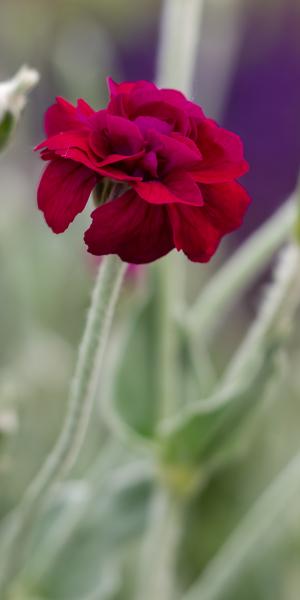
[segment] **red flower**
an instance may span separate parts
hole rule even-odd
[[[189,101],[178,91],[158,88],[152,83],[144,81],[118,84],[109,79],[110,100],[105,110],[95,111],[80,99],[75,107],[60,97],[48,110],[45,117],[46,140],[37,147],[41,152],[41,158],[49,162],[42,176],[38,191],[38,206],[43,211],[46,221],[55,233],[63,232],[79,212],[83,210],[95,185],[106,178],[118,184],[119,195],[99,206],[92,213],[92,223],[84,237],[90,253],[97,255],[116,253],[125,261],[133,263],[146,263],[157,259],[175,248],[182,250],[193,261],[206,262],[211,258],[223,236],[240,226],[249,201],[246,191],[235,180],[247,171],[248,166],[243,156],[243,146],[238,136],[221,128],[213,121],[205,117],[200,107]]]

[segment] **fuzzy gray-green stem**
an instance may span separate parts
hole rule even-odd
[[[86,435],[94,399],[97,376],[102,365],[105,349],[117,299],[126,265],[113,255],[105,258],[100,268],[93,294],[85,330],[80,348],[74,377],[71,385],[69,403],[66,419],[60,436],[53,450],[38,474],[26,492],[23,501],[12,516],[10,533],[4,553],[5,560],[0,569],[0,598],[4,600],[13,579],[18,572],[23,560],[28,537],[32,523],[53,485],[56,481],[70,471],[78,456]]]

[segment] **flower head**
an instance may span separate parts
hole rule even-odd
[[[205,262],[214,254],[222,237],[240,226],[249,201],[248,194],[236,180],[249,169],[244,159],[242,143],[237,135],[223,129],[206,117],[200,107],[185,98],[182,93],[169,89],[159,89],[152,83],[145,81],[118,84],[109,79],[110,100],[105,110],[94,111],[84,100],[79,100],[76,107],[60,97],[47,111],[45,117],[46,140],[36,147],[41,151],[41,158],[49,162],[40,181],[38,192],[38,206],[43,211],[46,221],[55,233],[63,232],[85,207],[93,188],[108,189],[114,182],[117,193],[101,202],[92,213],[92,224],[84,235],[89,252],[96,255],[117,254],[125,261],[138,264],[154,261],[173,249],[182,250],[192,261]]]

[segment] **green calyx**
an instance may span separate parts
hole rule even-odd
[[[2,119],[0,123],[0,151],[2,151],[5,147],[9,141],[10,137],[15,125],[15,119],[12,113],[8,111],[7,110],[4,114]]]

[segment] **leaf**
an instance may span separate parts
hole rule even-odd
[[[273,345],[266,353],[257,370],[242,384],[228,386],[211,398],[188,407],[176,420],[165,425],[161,430],[161,449],[163,462],[167,464],[192,465],[204,468],[219,461],[226,462],[226,457],[230,458],[243,435],[243,426],[249,423],[249,419],[257,410],[259,405],[262,401],[266,387],[274,370],[274,360],[277,348]]]
[[[156,402],[156,388],[157,366],[155,357],[156,321],[156,310],[155,299],[152,295],[140,313],[133,318],[129,332],[122,351],[122,357],[114,377],[112,400],[113,404],[112,409],[117,412],[119,418],[124,421],[126,425],[140,435],[148,438],[153,436],[156,425],[158,412]]]

